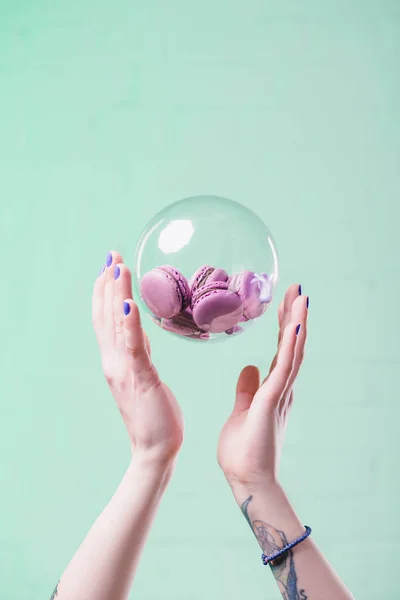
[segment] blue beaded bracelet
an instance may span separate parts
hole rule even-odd
[[[267,556],[264,554],[262,554],[262,561],[265,566],[272,562],[291,549],[307,538],[308,538],[312,531],[310,527],[305,526],[306,531],[303,535],[292,542],[272,556]]]

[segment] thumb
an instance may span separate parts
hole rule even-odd
[[[249,409],[253,399],[260,385],[260,374],[258,368],[254,366],[247,366],[241,371],[236,388],[236,396],[233,413],[237,413],[245,411]]]

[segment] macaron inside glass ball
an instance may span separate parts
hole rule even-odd
[[[209,334],[199,328],[195,322],[194,322],[191,310],[188,308],[171,318],[162,320],[162,328],[176,335],[197,339],[209,339]]]
[[[157,318],[163,319],[164,318],[169,319],[177,315],[189,305],[191,296],[188,283],[186,279],[179,270],[169,265],[164,265],[151,270],[142,277],[140,284],[140,292],[143,300],[147,306]]]
[[[246,321],[258,318],[265,312],[271,300],[271,286],[267,274],[258,275],[252,271],[246,270],[235,274],[229,280],[229,289],[238,293],[243,305],[243,316]]]
[[[235,327],[240,321],[243,315],[243,309],[242,302],[238,294],[234,291],[230,290],[227,282],[215,281],[202,286],[192,297],[192,303],[193,319],[200,329],[212,333],[222,333]]]
[[[224,282],[228,281],[229,277],[228,273],[224,269],[220,268],[216,268],[208,265],[204,265],[195,271],[195,272],[189,281],[189,285],[190,289],[192,295],[196,293],[198,289],[199,289],[207,283],[211,283],[216,281],[220,281]]]

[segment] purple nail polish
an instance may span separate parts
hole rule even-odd
[[[299,285],[298,292],[299,295],[302,295],[302,287],[303,286]]]
[[[301,325],[299,324],[296,328],[296,334],[297,336],[300,330]]]
[[[130,306],[129,302],[126,302],[125,300],[124,305],[124,313],[126,316],[129,315],[130,311]]]
[[[113,258],[112,260],[112,255],[109,251],[106,258],[106,266],[109,267],[111,266],[112,262]]]
[[[103,265],[99,273],[99,276],[101,276],[105,270],[106,266],[105,268],[105,265]]]
[[[309,307],[309,297],[307,297],[306,306],[308,310]]]
[[[120,267],[117,265],[115,265],[114,270],[114,279],[117,280],[119,278],[120,274]]]

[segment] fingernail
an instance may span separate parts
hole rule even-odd
[[[109,267],[111,266],[112,262],[112,255],[109,251],[106,258],[106,266]]]
[[[310,301],[309,297],[307,297],[306,306],[307,310],[309,307],[309,299]]]
[[[302,287],[303,286],[299,285],[298,292],[299,295],[302,295]]]
[[[105,265],[103,265],[99,273],[99,276],[102,275],[102,274],[105,270],[106,266],[105,268]]]
[[[120,267],[117,265],[115,265],[114,272],[114,279],[117,280],[120,275]]]
[[[124,305],[124,314],[127,316],[130,312],[130,306],[129,302],[126,302],[125,300]]]
[[[300,330],[301,325],[299,324],[296,328],[296,334],[297,336]]]

